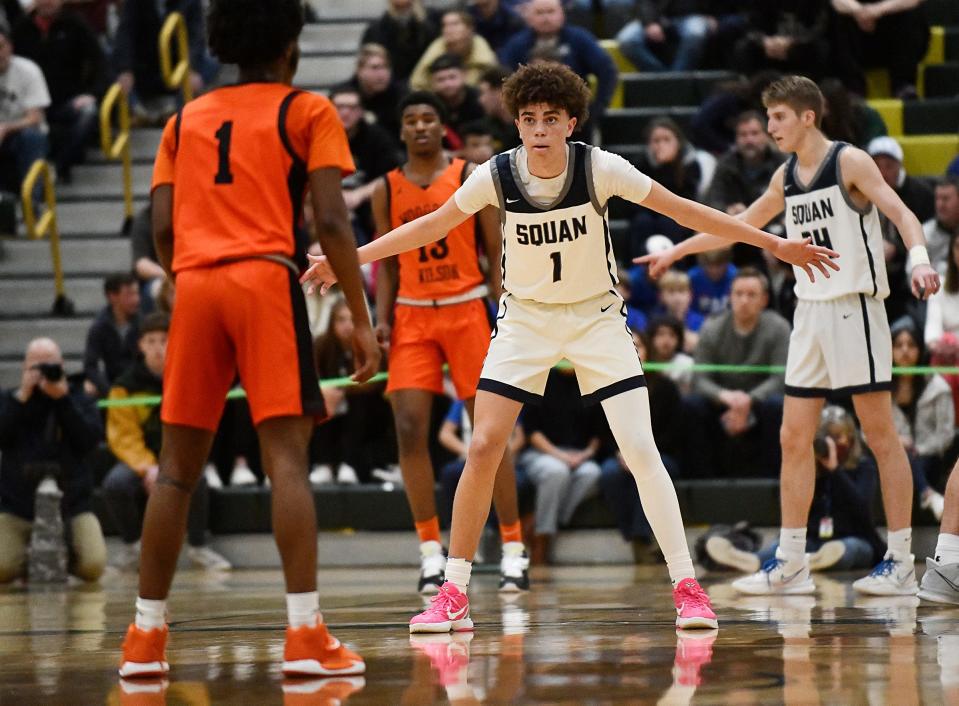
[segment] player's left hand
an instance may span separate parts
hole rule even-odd
[[[819,270],[826,279],[830,277],[828,270],[830,268],[837,271],[841,268],[832,260],[839,257],[839,253],[823,246],[813,245],[810,237],[800,240],[780,239],[774,254],[780,259],[792,265],[800,267],[804,271],[811,282],[815,282],[813,267]]]
[[[300,283],[305,284],[309,283],[308,294],[312,295],[318,288],[322,296],[325,295],[333,284],[337,283],[337,277],[332,268],[326,256],[322,255],[313,255],[308,253],[307,256],[310,265],[300,278]]]
[[[939,291],[941,285],[938,273],[929,265],[922,264],[913,267],[911,275],[911,288],[914,295],[921,300],[926,300]]]
[[[355,325],[352,340],[354,359],[355,371],[351,378],[355,382],[362,383],[367,381],[379,370],[381,357],[380,348],[370,325],[367,323]]]

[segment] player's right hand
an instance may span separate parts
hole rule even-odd
[[[379,369],[381,357],[380,349],[372,329],[368,324],[355,325],[352,340],[355,371],[351,378],[354,382],[361,383],[368,381]]]
[[[300,278],[300,283],[305,284],[309,283],[308,294],[312,295],[319,288],[321,295],[325,295],[331,286],[336,283],[338,279],[329,262],[327,257],[323,255],[313,255],[308,253],[307,256],[310,265]]]
[[[815,282],[813,267],[817,268],[825,278],[830,277],[827,267],[837,271],[841,268],[832,260],[839,257],[839,253],[829,248],[812,244],[812,238],[806,238],[801,240],[780,239],[774,252],[776,256],[783,261],[803,269],[810,281]]]
[[[669,249],[635,258],[631,261],[635,264],[643,264],[648,265],[648,274],[651,279],[657,279],[669,269],[676,259],[673,253],[673,247]]]
[[[384,352],[389,352],[391,339],[391,326],[387,323],[379,323],[375,326],[374,331],[378,344]]]

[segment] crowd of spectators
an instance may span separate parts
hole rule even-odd
[[[819,81],[829,106],[822,126],[827,136],[856,144],[872,155],[883,177],[923,222],[931,258],[945,279],[944,289],[924,306],[909,294],[907,253],[892,223],[883,222],[892,294],[887,301],[897,365],[959,361],[959,175],[933,181],[906,174],[902,148],[863,99],[866,68],[887,68],[895,96],[915,98],[916,68],[928,44],[928,25],[914,0],[782,0],[749,4],[727,0],[478,0],[437,13],[418,0],[386,0],[386,10],[363,31],[353,76],[328,92],[347,133],[357,171],[342,183],[358,245],[377,236],[368,204],[376,181],[403,161],[396,108],[409,90],[431,90],[447,109],[445,148],[477,163],[518,144],[518,135],[500,94],[503,81],[520,63],[560,61],[590,80],[594,89],[589,121],[574,138],[601,143],[601,123],[618,83],[617,67],[591,30],[617,37],[621,53],[646,73],[723,67],[741,74],[706,97],[686,132],[667,115],[649,120],[633,162],[672,191],[736,215],[756,199],[785,158],[768,138],[760,93],[781,72],[802,72]],[[703,254],[653,281],[630,258],[691,236],[688,230],[645,209],[614,204],[630,223],[618,247],[621,284],[637,348],[644,360],[671,366],[648,374],[654,434],[673,478],[778,477],[783,374],[765,368],[784,365],[795,299],[793,271],[747,245]],[[210,86],[219,68],[206,51],[201,0],[124,0],[112,32],[106,19],[107,1],[64,6],[64,0],[37,0],[27,14],[12,2],[0,30],[0,177],[11,191],[34,158],[50,154],[64,183],[94,137],[98,101],[114,79],[129,94],[138,120],[155,123],[175,111],[177,97],[161,82],[155,41],[166,14],[179,10],[187,20],[194,90]],[[43,400],[71,425],[69,462],[87,480],[81,452],[106,441],[116,460],[103,485],[126,548],[121,564],[135,566],[142,504],[156,475],[157,429],[155,406],[89,416],[92,400],[160,390],[161,344],[174,293],[153,252],[149,208],[134,220],[131,271],[106,278],[105,305],[88,333],[82,375],[51,392],[31,362],[39,350],[56,359],[53,342],[31,345],[20,390],[2,399],[0,440],[8,444],[7,427]],[[602,493],[639,561],[655,560],[656,550],[637,495],[602,417],[581,407],[571,374],[556,370],[550,379],[543,407],[524,412],[512,444],[522,485],[531,496],[534,559],[545,562],[553,539],[583,501]],[[317,430],[311,452],[313,482],[365,483],[398,480],[391,411],[377,383],[359,387],[323,389],[332,420]],[[897,428],[907,447],[921,505],[938,515],[947,468],[957,453],[955,427],[959,382],[955,375],[898,377],[893,399]],[[241,479],[264,483],[246,405],[235,400],[227,410],[205,478],[213,486]],[[342,377],[351,371],[350,310],[337,300],[312,305],[317,365],[322,379]],[[468,425],[455,402],[438,401],[433,448],[450,501],[461,470]],[[831,437],[820,463],[828,473],[846,467],[853,477],[876,475],[864,446],[834,465],[834,447],[850,441]],[[223,560],[204,551],[206,485],[191,509],[191,541],[197,563],[215,567]],[[692,372],[694,362],[758,366],[759,372]],[[27,505],[0,508],[0,531],[7,512],[14,532],[30,516]],[[827,487],[872,494],[874,480],[830,481]],[[82,482],[83,500],[70,505],[70,521],[83,515],[94,482]],[[17,457],[3,448],[3,483]],[[685,443],[681,427],[698,429],[699,443]],[[873,538],[847,551],[874,554]],[[2,570],[16,573],[21,558],[13,557]],[[375,275],[370,271],[368,293],[373,304]],[[781,222],[766,227],[781,234]]]

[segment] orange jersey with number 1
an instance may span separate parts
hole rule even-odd
[[[329,100],[320,95],[296,91],[280,83],[251,83],[219,88],[185,105],[166,125],[154,168],[153,185],[174,184],[174,271],[207,266],[221,261],[266,254],[279,254],[296,259],[303,258],[307,243],[295,241],[295,225],[299,220],[309,172],[325,167],[337,168],[347,175],[355,169],[341,122]]]
[[[479,266],[476,239],[475,215],[470,217],[437,242],[399,255],[399,277],[398,296],[414,299],[440,299],[468,292],[485,281]],[[423,188],[407,179],[400,167],[386,174],[389,203],[391,229],[439,209],[462,184],[467,163],[459,158],[451,160],[449,167],[427,187]]]

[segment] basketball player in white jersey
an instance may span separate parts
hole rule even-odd
[[[824,100],[816,84],[805,77],[788,76],[770,85],[762,95],[769,119],[768,130],[782,152],[793,154],[775,173],[766,192],[738,218],[760,228],[785,211],[787,239],[797,241],[807,238],[841,253],[842,271],[830,278],[811,283],[797,277],[796,292],[798,300],[787,363],[783,422],[781,432],[782,456],[781,485],[782,525],[778,553],[757,573],[734,581],[733,587],[746,594],[801,594],[815,591],[805,553],[808,516],[815,485],[813,439],[826,395],[851,395],[865,438],[877,460],[888,529],[888,552],[870,575],[853,583],[858,592],[875,595],[914,595],[917,589],[911,545],[912,480],[907,457],[893,423],[891,400],[891,338],[883,301],[889,292],[879,217],[880,210],[895,224],[910,252],[912,292],[922,300],[939,291],[939,277],[930,265],[920,222],[882,178],[871,157],[847,143],[829,141],[819,129]],[[650,274],[656,277],[680,257],[714,248],[724,243],[712,235],[700,234],[663,253],[637,259],[650,264]],[[814,530],[822,540],[831,537],[831,521]]]
[[[687,227],[715,232],[773,250],[779,258],[803,268],[811,280],[814,266],[825,275],[834,251],[811,243],[778,239],[717,211],[672,194],[618,156],[581,143],[566,143],[577,125],[585,121],[590,95],[586,82],[564,65],[523,66],[504,83],[503,98],[515,117],[523,146],[499,155],[479,167],[441,208],[388,233],[360,250],[361,262],[369,262],[436,241],[465,219],[489,205],[499,206],[503,233],[503,295],[475,401],[474,427],[466,467],[455,496],[446,582],[427,610],[410,620],[411,633],[469,630],[473,627],[466,593],[474,555],[490,505],[495,472],[523,404],[541,401],[549,370],[564,357],[573,364],[585,402],[602,404],[619,449],[634,477],[648,518],[669,567],[679,628],[714,628],[718,625],[708,597],[696,581],[675,490],[659,456],[651,430],[648,399],[642,367],[625,323],[625,305],[615,288],[617,279],[606,214],[607,200],[616,195],[666,214]],[[324,258],[317,258],[302,279],[325,288],[336,279]]]

